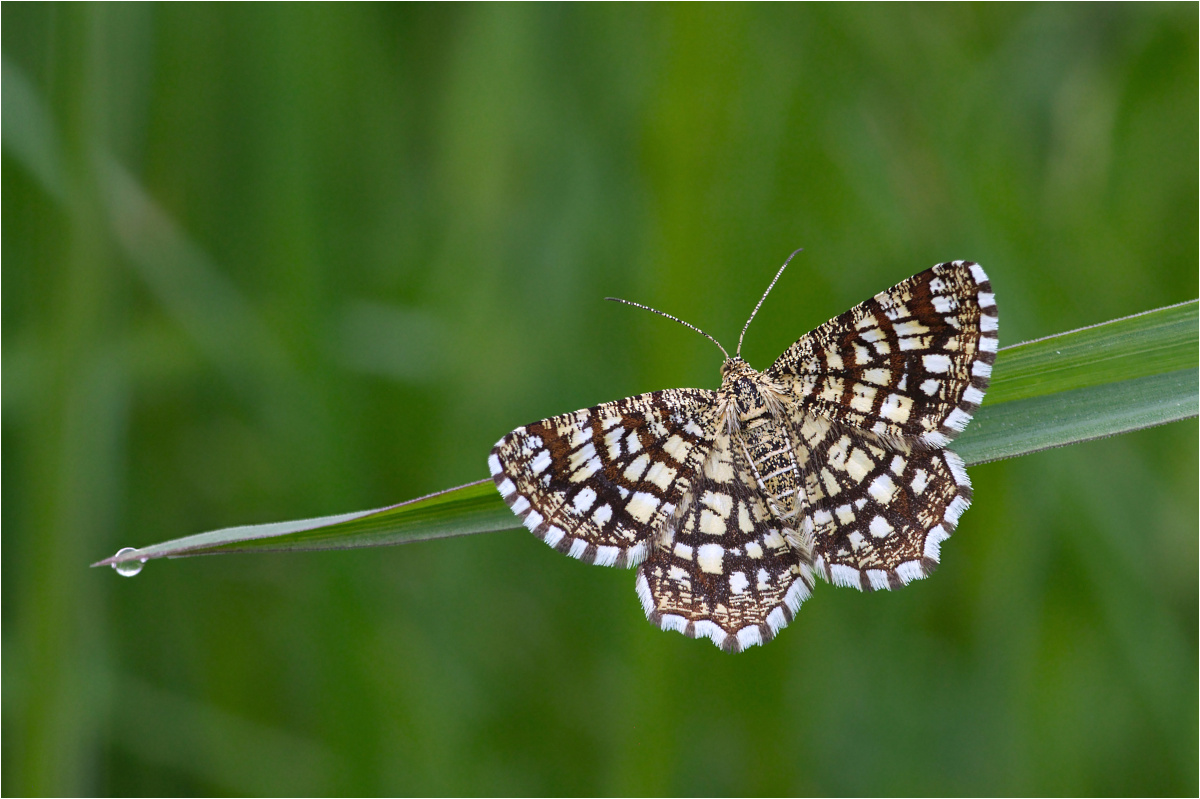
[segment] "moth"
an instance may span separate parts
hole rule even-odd
[[[688,326],[715,342],[724,354],[719,390],[683,388],[661,390],[534,422],[503,436],[489,455],[489,468],[500,494],[526,527],[552,547],[583,562],[637,569],[636,591],[648,619],[661,628],[707,639],[733,653],[770,640],[790,622],[818,579],[866,591],[894,589],[930,574],[939,561],[940,548],[970,503],[971,487],[962,459],[948,447],[981,405],[997,352],[997,307],[988,277],[978,264],[965,261],[944,262],[905,280],[799,338],[764,372],[755,371],[739,354],[747,328],[792,257],[788,258],[747,320],[732,358],[716,339],[676,317],[641,306]]]

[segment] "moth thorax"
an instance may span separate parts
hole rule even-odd
[[[744,423],[765,415],[769,412],[767,401],[760,390],[759,382],[745,376],[736,380],[733,385],[733,391],[736,410],[740,421]]]

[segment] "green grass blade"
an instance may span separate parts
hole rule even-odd
[[[1197,301],[1193,301],[1009,347],[999,352],[991,386],[981,410],[953,447],[971,465],[1132,431],[1198,415]],[[236,552],[341,549],[388,545],[516,528],[517,521],[496,492],[491,480],[483,480],[382,509],[290,522],[229,528],[172,540],[98,561],[97,566],[160,558]]]
[[[991,405],[1198,367],[1197,334],[1199,301],[1193,300],[1175,305],[1005,348],[1000,352],[993,374],[993,381],[985,398],[985,405]]]
[[[397,544],[507,529],[517,526],[513,515],[500,499],[492,481],[488,479],[467,484],[395,505],[377,509],[288,522],[232,527],[171,540],[99,561],[94,566],[160,558],[256,551],[295,551],[356,548]]]
[[[1197,415],[1198,371],[1193,368],[992,405],[986,405],[952,446],[969,466],[1160,425]]]

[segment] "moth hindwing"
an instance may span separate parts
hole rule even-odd
[[[561,552],[590,563],[638,568],[635,588],[648,618],[660,627],[710,639],[724,650],[735,651],[770,640],[788,623],[811,592],[815,577],[864,590],[891,589],[928,575],[939,561],[941,543],[952,533],[972,494],[962,458],[947,448],[981,404],[997,349],[997,309],[988,277],[976,263],[957,261],[937,265],[892,287],[803,336],[764,372],[757,372],[737,355],[723,361],[719,390],[668,389],[612,402],[522,426],[499,441],[488,458],[492,476],[505,501],[531,531]]]

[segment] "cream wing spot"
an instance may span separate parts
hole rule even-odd
[[[930,332],[929,328],[916,321],[905,321],[894,326],[895,334],[901,337],[918,336]]]
[[[630,463],[626,468],[624,472],[624,476],[628,481],[636,483],[640,481],[650,464],[650,460],[649,456],[645,454],[641,454]]]
[[[623,435],[623,430],[619,428],[608,430],[605,435],[604,440],[608,453],[609,460],[614,461],[620,458],[622,453],[621,442]]]
[[[897,343],[901,351],[908,351],[929,349],[931,343],[929,337],[909,337],[897,339]]]
[[[887,419],[902,424],[907,422],[911,415],[913,400],[909,397],[897,394],[889,394],[880,407],[879,415]]]
[[[669,568],[668,575],[669,579],[685,588],[690,588],[691,584],[691,573],[685,569],[674,565]]]
[[[685,462],[687,453],[690,448],[680,436],[676,434],[671,436],[663,446],[663,451],[665,452],[678,462]]]
[[[654,462],[644,476],[644,480],[653,484],[664,492],[669,490],[678,473],[677,470],[660,462]]]
[[[571,428],[572,442],[572,446],[577,447],[592,440],[594,432],[589,422],[590,418],[587,411],[580,411],[575,414],[575,423]],[[539,441],[538,446],[543,444]]]
[[[826,376],[823,388],[820,395],[821,399],[831,403],[839,403],[844,390],[843,387],[843,381],[839,378]]]
[[[599,459],[596,455],[594,444],[590,442],[572,454],[569,461],[569,469],[572,473],[571,478],[576,483],[590,478],[600,470],[601,464]]]
[[[730,589],[734,595],[738,595],[744,593],[749,585],[749,581],[744,573],[740,571],[735,571],[730,576],[729,581]]]
[[[550,467],[552,460],[549,450],[541,449],[530,464],[531,471],[535,474],[540,474]]]
[[[573,502],[573,506],[576,512],[580,515],[586,514],[591,508],[597,499],[597,494],[590,487],[583,487],[575,496]]]
[[[856,448],[851,452],[849,457],[846,462],[845,469],[853,481],[857,483],[862,482],[865,477],[874,468],[874,462],[864,450]]]
[[[935,310],[939,313],[945,314],[954,310],[958,307],[955,298],[942,295],[937,295],[933,297],[932,303]]]
[[[885,538],[895,532],[893,527],[884,517],[876,515],[870,522],[869,529],[871,535],[877,538]]]
[[[715,544],[705,544],[699,547],[697,554],[697,561],[702,571],[713,574],[722,574],[724,569],[723,562],[725,554],[725,550],[722,546]]]
[[[876,501],[885,506],[889,504],[896,495],[898,488],[888,474],[884,473],[877,476],[872,482],[868,488],[868,492]]]
[[[732,509],[732,498],[730,495],[709,490],[705,492],[701,499],[702,504],[713,510],[719,517],[723,519],[728,517]]]
[[[951,364],[950,358],[942,354],[927,354],[922,357],[922,362],[926,371],[938,374],[943,374],[949,371]]]
[[[705,465],[705,476],[714,482],[723,483],[728,482],[733,479],[734,473],[732,464],[727,460],[715,457],[709,459]]]
[[[644,492],[634,492],[626,505],[626,510],[631,517],[640,523],[645,524],[654,514],[660,504],[658,499],[652,495]]]
[[[864,370],[862,377],[863,381],[878,386],[888,387],[891,383],[891,374],[890,370],[878,368]]]
[[[726,521],[709,509],[701,510],[699,528],[702,533],[713,536],[720,536],[726,533]]]
[[[770,549],[779,550],[784,548],[786,544],[783,538],[778,531],[771,529],[768,534],[764,536],[762,540],[764,545]]]
[[[850,407],[864,413],[869,413],[873,407],[876,388],[862,384],[857,384],[850,400]]]

